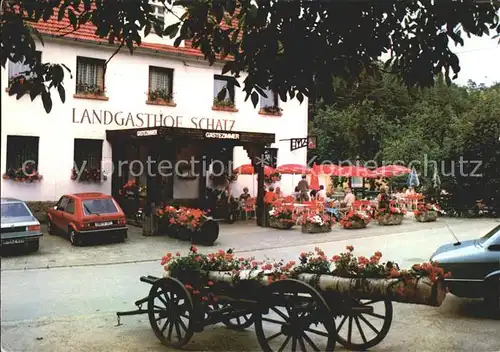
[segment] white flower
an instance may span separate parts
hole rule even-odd
[[[269,211],[269,215],[272,216],[276,215],[275,214],[275,210],[273,209],[272,209]]]

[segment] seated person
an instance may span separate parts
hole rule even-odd
[[[279,199],[276,193],[275,192],[274,187],[270,186],[268,190],[265,194],[264,201],[265,204],[272,204]]]
[[[275,192],[278,198],[281,198],[283,195],[280,189],[280,187],[276,187]]]
[[[344,204],[345,202],[346,207],[351,207],[355,201],[356,199],[355,195],[352,192],[351,187],[350,189],[349,187],[345,189],[345,196],[343,202]]]
[[[245,201],[252,197],[251,196],[249,193],[249,189],[246,187],[243,188],[243,194],[242,192],[240,196],[239,197],[240,201]]]
[[[380,192],[377,198],[378,203],[377,208],[380,209],[388,209],[390,204],[390,198],[386,191],[386,190],[383,186],[380,190]]]
[[[311,190],[309,196],[311,200],[312,200],[316,199],[317,195],[317,191],[315,190]]]
[[[296,200],[297,201],[301,200],[300,199],[300,192],[298,186],[296,186],[293,193],[292,194],[292,195]]]
[[[323,185],[320,185],[319,190],[317,193],[317,198],[320,199],[326,200],[327,198],[326,192]]]

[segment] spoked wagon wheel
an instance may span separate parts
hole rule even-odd
[[[279,281],[269,286],[262,297],[259,306],[262,310],[262,314],[256,314],[255,321],[256,334],[263,351],[267,352],[276,351],[333,351],[336,343],[335,322],[328,306],[320,294],[312,287],[304,282],[290,279]]]
[[[153,284],[148,297],[148,315],[151,326],[158,339],[165,345],[175,348],[179,348],[188,343],[193,334],[192,322],[193,308],[193,303],[189,293],[181,282],[173,278],[165,278],[159,280]]]
[[[361,300],[353,298],[351,300],[342,302],[342,315],[337,316],[335,319],[338,338],[337,341],[347,349],[358,351],[363,351],[376,345],[384,339],[389,331],[392,322],[393,312],[392,302],[389,300],[384,301],[376,300]]]
[[[253,314],[249,313],[235,318],[231,318],[225,319],[222,322],[224,325],[231,329],[239,331],[246,329],[253,325],[255,319]],[[214,310],[227,308],[227,307],[236,305],[234,303],[216,303],[212,305]]]

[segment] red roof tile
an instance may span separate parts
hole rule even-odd
[[[69,21],[68,17],[66,16],[60,21],[57,20],[57,10],[56,13],[46,22],[41,21],[32,25],[42,34],[58,38],[67,39],[79,40],[100,43],[108,43],[108,39],[98,37],[95,33],[97,28],[91,23],[87,23],[81,26],[75,31]],[[204,55],[197,49],[192,48],[189,41],[185,47],[176,47],[169,45],[143,42],[137,47],[168,53],[176,53],[191,56],[203,57]]]

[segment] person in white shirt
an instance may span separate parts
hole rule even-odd
[[[352,192],[350,188],[346,188],[345,191],[346,194],[343,202],[345,203],[347,207],[351,207],[354,202],[356,199],[355,195]]]
[[[323,185],[320,185],[319,190],[317,193],[316,197],[319,199],[321,199],[326,200],[327,198],[326,192]]]

